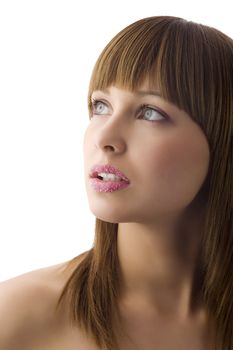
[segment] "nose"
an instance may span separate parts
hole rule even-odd
[[[100,149],[105,152],[124,153],[126,149],[127,129],[126,125],[121,121],[112,115],[109,120],[97,130],[96,129],[95,146],[96,148]]]

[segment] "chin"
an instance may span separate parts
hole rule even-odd
[[[97,209],[97,207],[94,207],[94,205],[90,206],[90,209],[93,215],[97,218],[103,221],[111,223],[120,223],[133,221],[133,218],[128,215],[125,210],[124,207],[122,207],[117,210],[116,211],[116,208],[109,209],[109,203],[107,208],[100,208],[100,206],[99,204]]]

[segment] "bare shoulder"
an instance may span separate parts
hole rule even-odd
[[[56,306],[57,300],[67,279],[68,275],[66,269],[68,262],[48,267],[32,271],[0,283],[0,349],[6,350],[11,349],[25,349],[31,338],[47,331],[48,327],[56,327],[55,324],[61,322],[58,314],[56,314]]]

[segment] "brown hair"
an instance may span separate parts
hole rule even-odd
[[[109,42],[100,55],[94,67],[89,85],[88,100],[89,108],[91,113],[91,95],[94,90],[106,88],[113,84],[134,91],[147,76],[152,86],[156,85],[163,97],[188,113],[204,132],[209,143],[210,151],[210,166],[207,178],[197,197],[202,194],[206,207],[202,246],[203,276],[202,292],[209,320],[214,326],[214,342],[216,350],[229,350],[233,348],[233,181],[232,173],[233,163],[233,42],[231,38],[214,28],[171,16],[155,16],[139,20],[123,29]],[[117,300],[120,282],[119,278],[117,248],[117,236],[118,224],[106,222],[96,218],[94,247],[82,254],[82,259],[71,275],[59,299],[59,304],[64,297],[68,297],[72,322],[80,325],[94,340],[97,346],[106,349],[118,349],[117,340],[113,324],[113,317],[118,313]],[[72,262],[76,262],[77,257]]]

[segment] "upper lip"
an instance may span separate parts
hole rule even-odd
[[[92,179],[93,178],[97,177],[98,173],[111,173],[116,175],[120,177],[125,181],[130,182],[130,180],[118,169],[114,167],[115,166],[108,164],[104,164],[106,165],[96,165],[92,167],[89,175]]]

